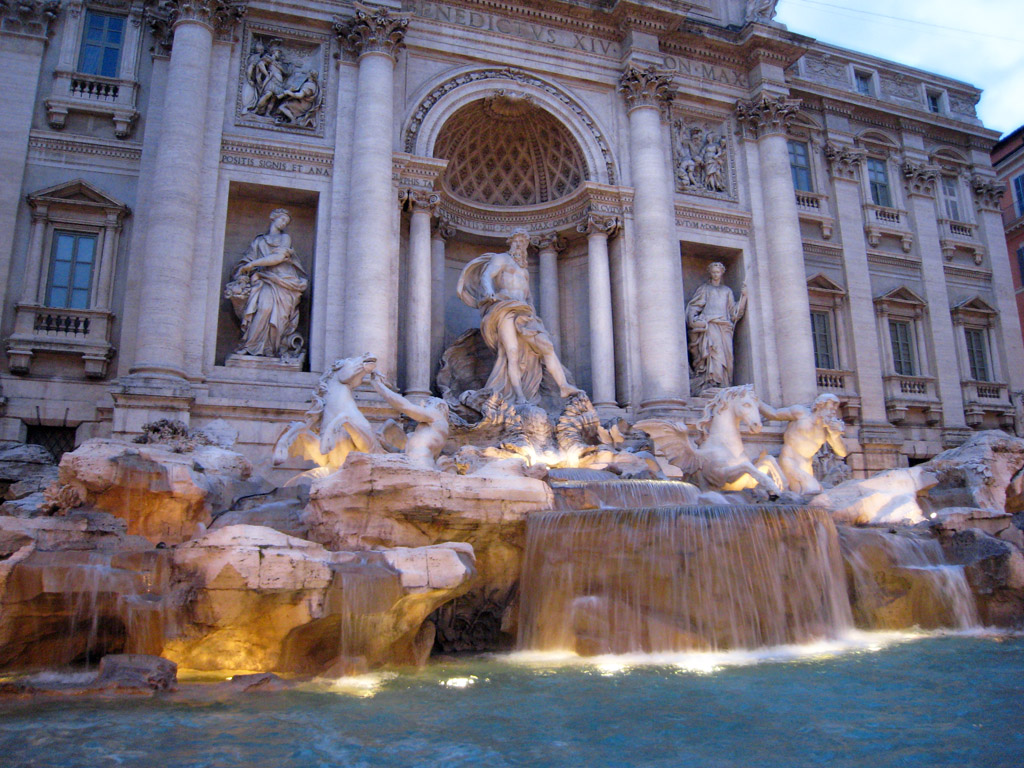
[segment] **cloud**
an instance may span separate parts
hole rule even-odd
[[[970,83],[984,90],[978,115],[987,127],[1006,134],[1024,123],[1024,3],[1020,0],[904,0],[898,4],[884,0],[780,0],[777,19],[792,31],[814,37],[822,41]]]

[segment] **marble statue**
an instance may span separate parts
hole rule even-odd
[[[299,302],[309,286],[309,281],[292,248],[290,235],[285,231],[290,221],[290,213],[281,207],[270,214],[270,225],[267,233],[256,236],[236,268],[225,290],[225,298],[229,299],[241,323],[242,338],[236,353],[282,359],[301,358],[305,341],[297,331],[299,319]]]
[[[839,397],[826,393],[817,397],[811,406],[798,405],[777,409],[762,403],[760,409],[761,416],[771,420],[790,421],[783,437],[783,444],[778,461],[780,467],[788,483],[788,489],[801,494],[820,493],[823,489],[813,472],[813,462],[816,454],[827,443],[839,458],[845,458],[847,450],[843,441],[844,423],[839,414]]]
[[[372,426],[356,405],[353,392],[376,367],[376,358],[368,354],[338,360],[321,376],[312,397],[313,402],[303,421],[292,422],[277,440],[273,453],[273,465],[281,465],[290,455],[312,460],[330,472],[339,469],[350,452],[380,453],[384,451]]]
[[[674,142],[673,146],[676,186],[678,191],[692,193],[708,192],[718,195],[728,192],[729,186],[727,182],[727,154],[728,144],[725,135],[707,127],[689,123],[685,120],[675,120],[673,126]]]
[[[745,11],[745,17],[746,21],[753,21],[765,23],[770,21],[775,17],[778,0],[747,0]]]
[[[736,323],[744,314],[747,303],[747,288],[744,282],[738,302],[730,288],[721,283],[727,268],[722,263],[714,261],[708,268],[710,280],[698,287],[686,307],[686,317],[689,335],[689,349],[691,365],[693,369],[692,384],[695,393],[707,387],[731,387],[734,367],[733,335]]]
[[[484,388],[521,403],[537,403],[544,368],[558,385],[560,397],[567,398],[580,391],[569,383],[566,371],[559,360],[551,339],[531,302],[527,266],[527,249],[531,239],[525,230],[516,230],[509,239],[509,251],[502,253],[487,253],[472,260],[463,270],[457,285],[457,292],[461,300],[469,306],[480,310],[482,337],[489,348],[496,352],[496,360]]]
[[[287,56],[283,49],[284,42],[279,39],[264,40],[254,36],[251,52],[245,63],[242,94],[243,112],[270,119],[279,124],[292,125],[307,128],[313,126],[322,101],[319,71],[309,68],[309,63],[300,52],[292,51],[293,56]]]
[[[376,392],[393,408],[416,422],[417,426],[411,435],[405,438],[404,452],[414,466],[423,469],[441,469],[437,462],[448,438],[449,430],[449,409],[444,400],[434,397],[425,398],[424,402],[416,404],[392,390],[385,384],[383,374],[375,370],[371,374],[371,384]]]
[[[304,77],[301,82],[290,87],[281,93],[277,107],[277,112],[282,117],[281,121],[305,127],[313,124],[316,112],[321,102],[321,91],[319,83],[319,73],[311,69]]]
[[[701,485],[712,490],[736,491],[760,487],[775,497],[782,493],[784,482],[780,467],[773,457],[764,454],[754,463],[747,457],[741,439],[741,429],[744,424],[753,433],[761,432],[762,424],[760,412],[761,403],[750,384],[720,390],[705,407],[702,417],[695,426],[700,446],[693,445],[686,423],[655,419],[640,420],[634,427],[648,434],[654,443],[656,451],[666,457],[671,464],[682,470],[684,477],[692,477]]]

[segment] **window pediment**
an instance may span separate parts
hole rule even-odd
[[[124,216],[130,213],[129,207],[122,202],[104,193],[82,178],[43,189],[27,196],[28,203],[33,207],[58,205],[96,209],[101,209],[108,213],[117,214]]]

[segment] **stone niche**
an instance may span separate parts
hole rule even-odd
[[[733,291],[735,299],[739,300],[741,289],[746,278],[741,250],[705,244],[682,242],[681,247],[685,302],[689,303],[699,286],[709,280],[708,267],[714,262],[721,262],[727,268],[723,283]],[[754,287],[748,283],[748,304],[745,312],[736,325],[734,333],[734,362],[733,385],[752,383],[754,379],[749,318],[751,313],[760,310],[753,302]],[[685,341],[689,344],[688,334]]]
[[[295,365],[294,369],[309,370],[309,348],[318,204],[318,192],[237,182],[231,182],[229,190],[221,274],[216,353],[216,365],[225,365],[241,344],[242,334],[240,323],[229,300],[224,297],[225,289],[232,280],[235,269],[255,237],[268,231],[270,213],[279,208],[286,208],[292,217],[286,230],[291,237],[296,259],[308,276],[309,284],[298,305],[299,318],[297,331],[305,341],[305,350],[301,365]],[[256,367],[289,368],[268,362],[266,358],[252,357],[248,364]]]

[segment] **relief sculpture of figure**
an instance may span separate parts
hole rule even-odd
[[[527,251],[530,240],[526,230],[516,230],[509,239],[509,252],[487,253],[472,260],[463,270],[457,285],[457,294],[464,303],[481,311],[481,335],[486,343],[498,356],[484,388],[521,402],[537,403],[545,367],[558,386],[561,397],[566,398],[580,391],[569,382],[564,368],[558,358],[551,340],[530,299]]]
[[[727,268],[722,263],[714,262],[707,268],[711,280],[699,286],[687,305],[686,317],[689,334],[689,351],[693,374],[693,384],[698,391],[708,387],[731,387],[734,367],[733,340],[735,325],[745,312],[747,301],[747,288],[744,282],[738,302],[730,288],[721,283]]]
[[[270,225],[267,233],[255,237],[234,272],[232,281],[228,283],[225,292],[241,322],[242,340],[237,352],[243,354],[280,358],[291,358],[300,355],[304,342],[297,332],[299,317],[298,307],[301,298],[308,288],[309,281],[291,246],[291,237],[285,230],[292,219],[287,209],[276,209],[270,215]]]
[[[847,450],[843,440],[845,425],[839,414],[840,399],[833,394],[825,393],[817,397],[811,406],[799,405],[776,409],[761,402],[760,411],[763,418],[791,422],[783,435],[783,446],[777,463],[788,481],[789,490],[803,494],[820,493],[823,489],[813,472],[813,459],[820,449],[827,443],[839,458],[846,458]]]
[[[321,102],[321,92],[318,71],[312,70],[303,76],[301,82],[289,87],[281,94],[277,110],[280,122],[284,122],[305,127],[312,124],[317,109]]]

